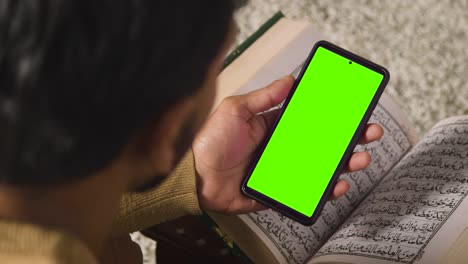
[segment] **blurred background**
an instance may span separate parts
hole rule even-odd
[[[391,77],[387,90],[399,103],[407,114],[419,133],[423,133],[442,118],[455,115],[468,114],[468,0],[394,0],[390,1],[368,0],[250,0],[247,6],[237,13],[236,20],[240,29],[236,43],[240,43],[245,39],[278,10],[282,10],[286,17],[296,20],[307,21],[326,35],[336,44],[359,54],[389,69]]]
[[[426,131],[442,118],[455,115],[468,114],[468,0],[394,0],[390,1],[350,0],[250,0],[248,4],[236,14],[236,20],[240,29],[237,39],[237,44],[241,43],[276,12],[280,10],[290,19],[307,21],[330,38],[332,42],[361,55],[389,69],[391,76],[387,91],[401,106],[420,135]],[[145,255],[145,263],[154,263],[154,251],[155,243],[144,238],[136,232],[132,237],[141,244]]]

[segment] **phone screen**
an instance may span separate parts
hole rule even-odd
[[[246,184],[250,188],[308,217],[312,216],[369,106],[383,79],[384,75],[340,55],[323,47],[319,46],[303,74],[278,123],[252,173]]]

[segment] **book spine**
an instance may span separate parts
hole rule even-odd
[[[284,14],[280,11],[279,11],[275,14],[261,26],[260,26],[258,30],[256,31],[242,43],[228,55],[224,61],[223,65],[223,69],[227,67],[230,64],[237,58],[249,47],[269,29],[282,18],[284,17]]]
[[[235,49],[225,58],[223,65],[223,70],[228,66],[236,59],[267,31],[285,15],[280,11],[278,11],[257,30]],[[252,260],[225,234],[211,217],[205,213],[200,216],[201,220],[205,222],[209,227],[211,229],[223,240],[230,249],[231,253],[232,254],[240,259],[243,263],[248,264],[254,264]]]

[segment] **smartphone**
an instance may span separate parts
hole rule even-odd
[[[284,103],[280,114],[263,142],[259,147],[241,187],[244,194],[304,225],[312,225],[319,216],[331,193],[337,180],[347,164],[360,137],[365,130],[368,121],[390,77],[386,69],[361,57],[325,41],[318,41],[313,48]]]

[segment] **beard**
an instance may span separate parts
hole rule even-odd
[[[191,145],[198,129],[195,124],[196,117],[193,113],[189,119],[185,122],[181,129],[173,147],[174,157],[174,162],[172,166],[172,171],[181,160]],[[136,193],[143,193],[148,191],[154,189],[160,185],[168,178],[169,174],[156,174],[149,180],[132,189],[131,192]]]

